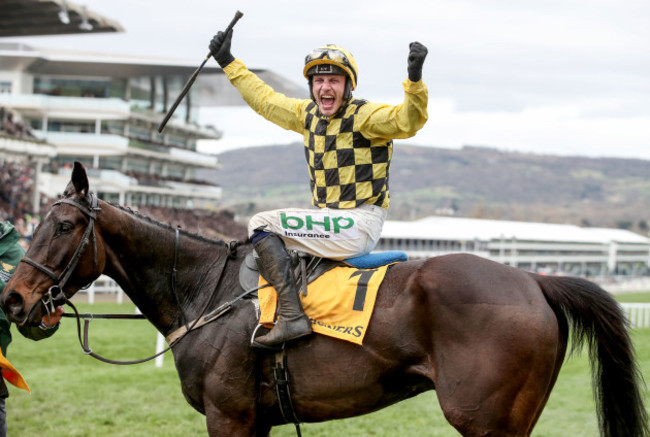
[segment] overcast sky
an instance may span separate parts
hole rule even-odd
[[[197,66],[203,61],[212,35],[227,25],[237,9],[245,14],[235,28],[232,53],[251,67],[269,69],[296,83],[304,83],[302,68],[306,52],[325,43],[335,43],[350,49],[359,64],[359,84],[355,96],[374,101],[399,104],[403,95],[401,83],[405,76],[409,41],[420,41],[430,49],[422,75],[429,88],[429,121],[416,137],[401,143],[456,148],[467,144],[495,147],[505,150],[548,154],[650,158],[650,2],[643,0],[332,0],[325,2],[250,0],[166,0],[146,1],[120,0],[75,0],[90,9],[122,24],[126,33],[19,39],[32,45],[195,60]],[[224,139],[213,153],[236,144],[263,144],[302,141],[300,136],[270,124],[245,107],[204,111],[202,122],[214,124],[224,131]]]

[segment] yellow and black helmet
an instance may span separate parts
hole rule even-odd
[[[356,61],[350,52],[343,48],[333,44],[329,44],[315,49],[305,57],[305,66],[303,70],[303,74],[309,81],[314,74],[342,74],[348,77],[351,90],[356,88],[358,73]]]

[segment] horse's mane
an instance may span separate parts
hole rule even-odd
[[[177,228],[168,223],[161,222],[151,217],[134,210],[129,207],[110,202],[107,203],[133,216],[138,219],[165,229],[171,232],[175,232]],[[228,246],[228,244],[222,240],[209,238],[205,236],[192,232],[186,230],[182,228],[178,227],[179,232],[183,235],[199,241],[222,246]],[[240,245],[245,243],[237,240],[236,244]]]

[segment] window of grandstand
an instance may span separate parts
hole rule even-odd
[[[33,82],[34,88],[34,94],[40,94],[73,97],[88,97],[103,98],[112,97],[111,92],[111,80],[88,80],[65,78],[43,77],[35,77]]]
[[[48,123],[48,131],[51,132],[83,133],[95,133],[95,125],[94,121],[84,122],[86,121],[75,121],[63,120],[51,119]]]
[[[70,173],[72,169],[74,162],[77,161],[81,162],[87,169],[94,167],[92,157],[80,157],[78,156],[73,158],[69,157],[62,156],[52,157],[51,164],[52,168],[64,169],[62,173],[61,170],[59,170],[61,174]]]
[[[167,176],[171,178],[174,178],[183,179],[185,175],[184,172],[184,168],[180,166],[169,165],[167,169]]]
[[[112,193],[100,192],[96,195],[98,195],[98,197],[107,202],[118,204],[120,203],[120,197],[118,193]]]
[[[146,195],[139,193],[132,193],[131,196],[131,202],[129,202],[133,205],[141,205],[146,204]]]
[[[187,143],[185,139],[176,136],[170,135],[168,138],[168,144],[182,148],[186,148],[187,147]]]
[[[115,157],[107,156],[105,157],[99,157],[99,167],[104,169],[115,170],[122,170],[122,157]]]
[[[151,206],[163,206],[162,203],[161,196],[156,194],[152,194],[148,196],[148,199],[147,204]]]
[[[158,175],[162,175],[163,173],[163,167],[162,163],[158,162],[153,162],[151,167],[152,171],[152,174]]]
[[[43,121],[42,118],[37,119],[29,118],[26,117],[25,119],[30,128],[36,130],[42,130],[43,125]]]
[[[132,172],[147,174],[149,173],[149,162],[144,160],[139,160],[134,158],[130,158],[127,162],[127,171]]]
[[[129,128],[128,133],[130,137],[133,137],[145,140],[150,140],[151,138],[151,132],[149,128],[131,125],[129,125]]]
[[[125,122],[120,120],[113,120],[109,121],[101,121],[101,134],[108,134],[123,135],[125,127]]]

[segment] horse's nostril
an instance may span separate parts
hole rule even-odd
[[[4,307],[10,314],[15,315],[19,314],[23,311],[24,305],[24,300],[21,294],[17,292],[12,290],[7,294],[5,299],[3,303],[4,303]]]

